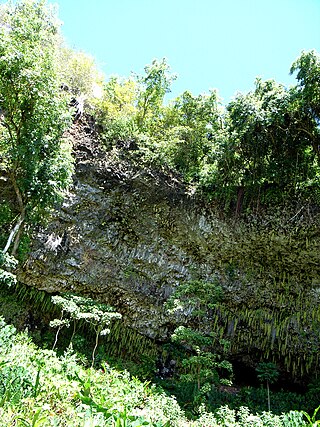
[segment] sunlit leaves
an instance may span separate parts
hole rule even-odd
[[[57,66],[58,26],[56,17],[51,9],[45,6],[44,1],[24,0],[6,6],[2,11],[3,23],[0,27],[0,84],[1,140],[0,165],[4,174],[8,176],[17,197],[21,218],[38,215],[49,209],[62,191],[69,185],[72,171],[71,151],[69,146],[62,143],[62,134],[70,122],[67,98],[61,90]]]
[[[139,87],[139,93],[137,101],[137,112],[136,119],[138,127],[141,131],[146,130],[152,126],[153,122],[158,121],[165,95],[170,92],[172,83],[176,78],[176,76],[170,72],[170,68],[165,58],[160,61],[155,59],[150,65],[145,66],[145,75],[141,76],[137,76],[136,80],[137,80]]]
[[[67,86],[70,96],[77,96],[81,95],[86,97],[89,102],[93,102],[93,98],[102,96],[103,79],[103,75],[98,69],[94,59],[90,56],[81,51],[79,52],[73,50],[65,46],[61,43],[57,51],[57,62],[59,73],[60,83]]]
[[[313,149],[315,145],[315,130],[308,117],[303,111],[301,102],[300,91],[296,88],[288,89],[272,80],[264,81],[257,79],[255,90],[246,94],[240,94],[227,106],[227,131],[226,138],[221,141],[220,157],[217,170],[217,183],[221,188],[226,190],[225,195],[232,187],[234,192],[233,196],[235,200],[240,187],[247,198],[247,202],[254,201],[259,204],[259,198],[263,201],[269,190],[273,191],[273,197],[276,203],[290,195],[301,196],[304,182],[314,180],[318,172],[318,168],[314,161],[317,150]],[[238,204],[241,202],[238,194]],[[225,191],[220,189],[220,194]],[[274,197],[277,192],[278,196]]]
[[[320,115],[320,54],[313,50],[308,52],[304,51],[294,63],[291,68],[291,73],[297,73],[297,79],[299,83],[299,90],[306,108],[311,108],[311,113],[319,125]]]
[[[57,328],[57,330],[53,347],[54,348],[56,344],[60,330],[64,327],[69,327],[72,321],[74,326],[70,344],[75,334],[77,323],[83,321],[89,324],[95,330],[96,339],[92,354],[92,367],[95,360],[95,354],[98,344],[99,336],[110,334],[110,330],[108,327],[115,319],[121,319],[121,315],[118,313],[113,311],[111,307],[93,300],[92,299],[70,294],[66,294],[62,296],[58,295],[52,297],[52,301],[61,311],[61,315],[59,319],[55,319],[49,323],[51,327]]]

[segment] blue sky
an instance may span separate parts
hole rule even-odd
[[[154,59],[166,57],[173,71],[179,76],[172,87],[171,97],[179,95],[185,90],[189,90],[195,95],[216,88],[226,104],[237,91],[246,92],[252,88],[256,77],[260,76],[264,79],[272,78],[287,85],[294,84],[294,77],[289,76],[290,65],[303,50],[315,49],[320,52],[320,0],[49,0],[59,5],[59,16],[63,23],[62,30],[70,47],[92,54],[107,77],[111,75],[129,76],[130,72],[143,73],[144,66]]]

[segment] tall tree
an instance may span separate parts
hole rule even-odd
[[[257,79],[255,90],[244,95],[240,93],[227,107],[227,134],[221,145],[217,169],[216,182],[220,192],[232,198],[237,198],[237,212],[241,207],[243,195],[247,196],[247,203],[254,202],[259,206],[259,199],[263,198],[277,202],[299,194],[306,182],[312,183],[316,178],[318,171],[318,166],[315,160],[316,150],[312,150],[318,132],[314,123],[302,107],[301,96],[297,87],[288,89],[272,80],[264,81]]]
[[[26,221],[41,217],[46,210],[50,209],[62,190],[66,188],[70,182],[72,170],[70,148],[62,138],[63,132],[71,121],[65,93],[60,90],[60,83],[56,65],[58,25],[54,11],[46,6],[44,0],[22,0],[15,3],[1,6],[0,41],[0,172],[10,185],[15,196],[16,219],[10,231],[3,252],[7,253],[13,244],[13,255],[18,247],[21,232]]]
[[[320,54],[313,50],[308,52],[303,52],[293,64],[290,70],[291,74],[297,72],[297,76],[298,83],[296,100],[304,120],[303,126],[301,126],[300,131],[305,133],[311,142],[312,143],[312,147],[318,158],[320,161]]]
[[[107,146],[114,143],[124,142],[125,144],[132,140],[137,131],[137,127],[135,118],[137,111],[136,105],[137,101],[137,83],[133,78],[123,79],[116,77],[111,77],[103,86],[102,96],[93,102],[95,111],[94,113],[96,118],[103,130],[102,134]]]
[[[159,140],[163,139],[163,150],[167,155],[173,167],[183,174],[186,179],[197,179],[201,169],[212,149],[215,140],[221,129],[221,125],[218,96],[216,92],[211,90],[209,94],[202,94],[194,97],[190,92],[186,91],[178,97],[167,107],[163,111],[162,125],[155,129],[154,136]]]
[[[67,86],[70,96],[83,96],[87,99],[91,100],[96,94],[101,95],[102,91],[104,77],[98,69],[93,57],[81,51],[78,52],[65,46],[63,40],[62,40],[58,49],[58,64],[62,83]]]
[[[171,73],[165,58],[160,61],[158,60],[154,60],[151,65],[147,65],[145,68],[145,75],[137,78],[140,89],[137,104],[137,110],[138,108],[136,119],[139,129],[145,131],[152,126],[152,120],[158,120],[165,95],[170,92],[171,84],[177,77]]]

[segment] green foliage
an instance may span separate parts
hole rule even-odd
[[[316,422],[316,411],[312,416],[296,411],[286,411],[278,415],[268,412],[256,413],[243,406],[232,409],[225,405],[217,407],[213,412],[207,412],[202,404],[199,409],[200,415],[198,419],[188,420],[173,398],[169,397],[149,382],[142,382],[125,372],[120,373],[105,364],[102,370],[85,369],[77,362],[77,358],[70,349],[59,358],[51,351],[39,349],[33,345],[25,334],[16,335],[14,329],[0,320],[0,424],[4,426],[14,425],[55,427],[59,426],[78,427],[88,426],[103,427],[127,426],[132,427],[146,426],[155,427],[247,427],[251,426],[274,427],[303,427]],[[304,421],[303,417],[308,420],[309,424]],[[6,335],[7,339],[1,339]]]
[[[138,94],[137,82],[134,78],[122,79],[116,77],[112,77],[104,84],[101,98],[96,98],[93,103],[93,110],[97,121],[102,129],[101,136],[104,146],[108,149],[115,147],[130,147],[131,143],[139,139],[139,133],[135,118],[137,113],[137,108],[136,106]]]
[[[16,278],[15,274],[10,271],[14,270],[17,264],[17,260],[15,258],[0,250],[0,285],[11,286],[15,285],[17,281]]]
[[[1,354],[5,354],[11,347],[13,343],[13,338],[16,332],[16,328],[11,325],[9,325],[4,321],[3,317],[0,317],[0,342]]]
[[[93,58],[83,52],[77,52],[61,44],[58,49],[57,55],[58,55],[57,59],[60,83],[66,85],[71,96],[83,96],[90,102],[94,102],[94,98],[102,95],[102,86],[103,76],[98,70]]]
[[[149,65],[145,66],[145,75],[136,77],[139,86],[138,90],[136,122],[140,131],[150,131],[158,119],[161,112],[165,95],[170,92],[171,83],[175,80],[176,77],[170,73],[170,68],[164,57],[161,61],[155,60]]]
[[[269,384],[270,384],[274,383],[277,379],[279,375],[278,369],[277,368],[275,364],[271,362],[260,362],[257,367],[256,370],[258,379],[263,382],[264,381],[266,382],[267,388],[268,409],[270,413],[270,397]]]
[[[105,83],[102,97],[94,102],[95,114],[100,124],[103,128],[103,138],[108,148],[114,143],[121,142],[127,147],[129,141],[138,140],[142,132],[146,137],[154,132],[158,128],[158,124],[163,108],[163,103],[166,93],[170,92],[170,87],[172,82],[176,77],[170,73],[170,68],[165,59],[161,61],[155,60],[149,65],[145,66],[145,74],[141,76],[137,75],[131,77],[127,79],[121,79],[116,77],[112,77]]]
[[[261,413],[265,411],[266,407],[266,401],[268,397],[266,388],[243,387],[237,394],[232,395],[225,393],[219,398],[218,393],[210,397],[210,407],[213,411],[219,405],[219,401],[229,405],[229,407],[236,408],[240,406],[245,406],[249,408],[251,412]],[[274,391],[270,390],[270,399],[272,402],[272,413],[280,415],[280,414],[289,412],[290,410],[299,411],[303,410],[312,413],[319,401],[319,394],[309,392],[298,393],[280,390],[281,391]]]
[[[297,73],[298,86],[288,89],[276,82],[257,79],[255,89],[246,95],[239,95],[222,112],[215,92],[198,96],[186,92],[165,107],[164,100],[174,79],[165,60],[155,61],[145,68],[145,75],[122,79],[112,78],[105,84],[102,97],[92,102],[93,112],[99,119],[106,143],[121,149],[134,148],[139,159],[156,161],[160,166],[174,170],[186,181],[240,213],[243,207],[258,211],[262,207],[294,200],[319,203],[319,73],[319,54],[313,51],[302,53],[292,66],[291,73]],[[24,223],[38,220],[52,207],[71,180],[72,162],[69,144],[60,138],[70,122],[68,94],[60,91],[60,84],[66,82],[72,94],[94,97],[94,90],[102,87],[101,78],[91,58],[61,46],[55,14],[41,1],[23,0],[0,7],[0,104],[1,244],[9,247],[0,254],[0,283],[10,286],[15,283],[15,260],[6,253],[8,248],[20,241],[19,231]],[[317,280],[317,253],[310,255],[308,236],[304,247],[297,246],[300,241],[290,234],[291,258],[287,257],[284,245],[279,236],[267,234],[255,236],[248,256],[241,239],[222,255],[223,261],[235,263],[234,270],[225,273],[234,281],[237,277],[237,268],[250,267],[254,275],[268,268],[272,291],[266,290],[259,309],[252,309],[250,302],[236,313],[228,311],[221,300],[221,289],[214,283],[195,281],[181,285],[167,306],[181,322],[191,321],[193,329],[182,325],[174,332],[173,341],[180,344],[188,358],[182,358],[181,378],[195,384],[200,402],[213,391],[211,385],[219,382],[219,370],[228,371],[230,366],[220,353],[226,343],[220,340],[227,330],[233,338],[233,345],[250,345],[259,337],[258,350],[269,357],[275,348],[284,358],[283,364],[296,376],[309,371],[318,361],[318,338],[310,334],[309,323],[315,328],[319,322],[319,311],[314,301],[306,301],[299,297],[301,277],[297,275],[306,267],[309,282]],[[9,414],[5,424],[42,425],[50,415],[50,410],[39,408],[35,402],[31,413],[10,416],[9,405],[18,406],[18,400],[39,397],[41,393],[43,377],[40,365],[19,365],[3,360],[1,364],[2,404]],[[67,298],[54,303],[61,308],[62,317],[51,324],[57,328],[55,347],[61,328],[73,325],[72,340],[79,322],[86,322],[94,328],[95,342],[91,360],[94,365],[99,336],[109,332],[109,323],[119,315],[89,302]],[[78,401],[82,424],[101,425],[105,412],[97,410],[107,407],[111,422],[121,425],[138,423],[149,425],[139,415],[127,414],[127,402],[115,410],[106,405],[106,398],[100,391],[99,398],[84,395]],[[203,424],[262,425],[301,425],[301,414],[273,419],[271,413],[256,417],[244,410],[233,412],[227,409],[219,411],[225,416],[204,414]],[[137,352],[148,349],[153,367],[155,348],[130,333],[121,333],[117,329],[117,340]],[[3,324],[0,339],[4,355],[11,350],[12,330]],[[274,377],[268,366],[261,366],[260,377],[269,384]],[[287,296],[296,293],[299,306],[298,311]],[[4,181],[10,186],[10,194],[1,188]],[[214,333],[207,328],[208,320],[213,322]],[[91,395],[94,386],[83,389]],[[308,420],[311,424],[317,422],[315,415]],[[74,375],[73,379],[82,387],[81,381]],[[46,424],[58,425],[53,418]],[[84,396],[93,399],[85,403]],[[9,238],[4,235],[11,229]],[[85,413],[81,405],[87,405]],[[287,349],[294,348],[295,354]]]
[[[164,427],[169,419],[183,419],[183,415],[174,400],[160,394],[148,383],[142,383],[136,379],[131,379],[127,373],[120,374],[105,364],[103,372],[90,369],[86,370],[77,363],[75,355],[70,351],[58,359],[51,351],[37,349],[25,335],[16,335],[13,327],[6,325],[1,319],[0,346],[0,425],[33,425],[58,426],[67,425],[71,427],[78,427],[86,425],[105,427],[118,425],[136,427],[140,426]],[[4,335],[8,336],[6,340],[1,339]],[[164,402],[164,408],[160,407]]]
[[[4,406],[6,402],[9,402],[15,404],[21,401],[21,399],[25,398],[32,395],[32,381],[33,379],[27,369],[18,365],[14,365],[4,364],[0,369],[0,407]]]
[[[308,114],[316,123],[319,123],[320,115],[320,89],[319,85],[320,65],[320,55],[314,50],[308,52],[304,51],[302,53],[292,65],[290,70],[291,74],[297,72],[297,79],[299,83],[298,88],[299,97],[304,114]],[[315,140],[319,137],[319,129],[314,129],[314,133],[313,136]],[[320,148],[313,147],[318,150]],[[315,152],[319,155],[319,151]]]
[[[168,165],[182,173],[186,180],[191,181],[198,181],[203,169],[209,160],[215,162],[214,156],[215,143],[221,131],[221,124],[219,106],[217,94],[215,91],[195,97],[187,91],[171,102],[167,107],[163,108],[161,119],[153,130],[152,134],[157,150],[161,151],[165,161]]]
[[[103,128],[103,137],[108,148],[113,147],[134,148],[139,159],[180,173],[184,180],[211,198],[215,198],[228,209],[234,209],[238,215],[244,208],[257,211],[262,207],[285,203],[293,198],[311,202],[319,202],[318,184],[320,135],[318,126],[319,118],[318,100],[319,56],[315,51],[302,53],[292,66],[291,72],[297,72],[298,85],[288,89],[272,80],[264,81],[258,78],[255,83],[255,89],[247,94],[238,94],[224,110],[220,105],[216,91],[194,97],[188,90],[165,106],[164,98],[175,78],[171,73],[167,62],[156,60],[146,67],[144,76],[132,76],[127,79],[112,78],[106,83],[103,98],[97,102],[96,114]]]
[[[195,399],[199,397],[198,394],[205,395],[211,388],[211,384],[230,383],[230,380],[220,378],[219,370],[223,370],[230,375],[232,372],[232,365],[225,360],[221,360],[221,355],[215,354],[210,351],[213,347],[214,340],[210,337],[186,327],[182,326],[177,328],[172,336],[172,341],[187,346],[191,351],[191,356],[190,354],[182,360],[183,373],[180,380],[195,383],[197,388]]]
[[[226,138],[221,141],[220,153],[217,165],[217,190],[221,193],[233,190],[233,199],[238,202],[237,210],[241,210],[241,197],[246,196],[246,204],[255,202],[255,206],[272,200],[276,203],[282,202],[293,194],[296,198],[302,195],[304,183],[308,182],[308,186],[312,187],[317,181],[317,177],[319,172],[313,147],[314,142],[312,136],[308,117],[301,113],[301,107],[297,100],[299,95],[296,88],[288,90],[283,86],[271,80],[264,82],[257,78],[255,90],[245,95],[240,94],[227,107],[228,114],[226,118],[227,130]],[[238,193],[241,187],[243,192]]]
[[[98,345],[99,336],[108,334],[110,333],[109,326],[111,322],[117,319],[121,319],[121,315],[119,313],[113,312],[111,307],[88,298],[70,294],[66,294],[62,296],[57,295],[52,297],[52,302],[61,309],[61,317],[50,322],[50,326],[57,329],[53,349],[56,346],[59,333],[63,327],[70,327],[71,320],[73,323],[73,331],[70,342],[71,343],[76,331],[76,327],[77,321],[83,321],[89,323],[91,327],[93,327],[95,334],[95,343],[92,354],[92,366],[94,365],[95,359],[95,355]]]
[[[317,187],[319,172],[319,120],[318,101],[319,55],[315,51],[303,53],[293,64],[291,72],[297,72],[298,86],[288,89],[272,80],[266,81],[256,80],[255,89],[247,94],[238,94],[225,110],[220,107],[216,91],[194,97],[188,90],[165,106],[163,100],[174,78],[165,60],[155,61],[145,68],[145,75],[122,79],[113,78],[106,84],[104,99],[97,111],[104,128],[104,138],[112,144],[121,141],[123,147],[128,147],[130,140],[143,159],[179,172],[183,178],[210,197],[218,199],[228,209],[232,208],[239,214],[243,207],[253,210],[259,210],[261,206],[281,204],[293,198],[319,203]]]
[[[307,420],[308,424],[307,423],[307,427],[315,427],[319,425],[320,425],[320,420],[318,419],[317,418],[317,414],[320,408],[320,406],[314,410],[314,412],[312,416],[311,416],[307,413],[303,411],[303,414]]]
[[[201,325],[208,316],[208,310],[212,309],[221,297],[221,287],[214,283],[199,281],[192,281],[181,285],[169,299],[167,306],[171,312],[186,311],[196,320],[195,324],[197,329],[191,329],[190,327],[180,326],[176,328],[171,338],[173,342],[180,344],[187,349],[186,357],[182,358],[182,369],[181,380],[195,384],[194,394],[193,398],[196,407],[206,399],[211,388],[212,384],[226,383],[230,384],[231,381],[227,378],[222,378],[220,372],[229,377],[232,375],[232,365],[226,360],[222,360],[222,354],[227,352],[228,342],[221,340],[218,344],[217,335],[213,332],[209,333],[205,331],[201,330]],[[220,353],[213,349],[219,344],[222,353]]]
[[[263,382],[265,381],[270,384],[275,383],[279,376],[279,374],[278,370],[275,364],[271,362],[260,362],[257,367],[256,370],[258,379]]]
[[[71,151],[69,145],[62,140],[62,134],[70,122],[66,98],[60,90],[56,61],[57,39],[57,19],[50,9],[45,6],[43,1],[25,0],[15,3],[2,6],[2,24],[0,28],[0,108],[1,112],[0,141],[0,166],[2,174],[6,176],[16,196],[19,216],[13,236],[9,237],[8,247],[15,234],[19,236],[19,231],[27,219],[38,219],[57,199],[59,195],[70,183],[72,168]]]
[[[204,413],[199,419],[199,424],[194,425],[217,427],[301,427],[305,426],[301,413],[292,411],[288,413],[280,415],[274,415],[269,412],[265,412],[259,415],[251,413],[246,407],[241,407],[236,410],[231,409],[227,406],[223,406],[214,413]]]
[[[176,313],[180,312],[186,315],[190,315],[200,322],[217,303],[222,297],[222,287],[215,282],[199,280],[192,280],[184,283],[181,283],[170,297],[166,303],[166,307],[169,313]]]
[[[125,79],[121,79],[117,77],[111,77],[104,85],[102,98],[97,101],[97,106],[100,110],[100,113],[104,115],[110,122],[114,119],[125,118],[129,119],[136,114],[136,102],[138,94],[137,82],[133,78]]]

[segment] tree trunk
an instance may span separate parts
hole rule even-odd
[[[25,218],[26,209],[21,192],[17,184],[14,173],[10,173],[9,176],[16,195],[19,208],[20,212],[19,218],[15,225],[11,231],[4,249],[2,253],[7,253],[13,241],[14,241],[14,244],[12,252],[13,257],[16,253],[20,242],[21,232],[22,234],[22,228]]]
[[[268,405],[268,409],[269,413],[271,411],[270,398],[270,392],[269,383],[267,380],[267,393]]]
[[[244,195],[244,188],[245,187],[241,186],[239,187],[238,188],[237,200],[236,209],[236,216],[238,216],[241,212],[242,206]]]
[[[16,256],[16,252],[17,252],[19,246],[20,240],[22,234],[24,222],[25,215],[23,212],[23,216],[21,224],[15,237],[12,252],[11,250],[11,254],[14,258]]]
[[[7,253],[15,237],[17,236],[16,241],[15,239],[14,245],[13,256],[16,251],[18,247],[20,239],[21,232],[21,228],[23,224],[25,217],[25,211],[21,212],[21,213],[17,222],[13,229],[11,231],[4,249],[3,248],[3,253]]]
[[[92,368],[94,367],[95,357],[96,350],[98,346],[99,339],[99,335],[101,330],[99,327],[96,331],[96,336],[94,348],[92,354],[92,362],[91,366]]]

